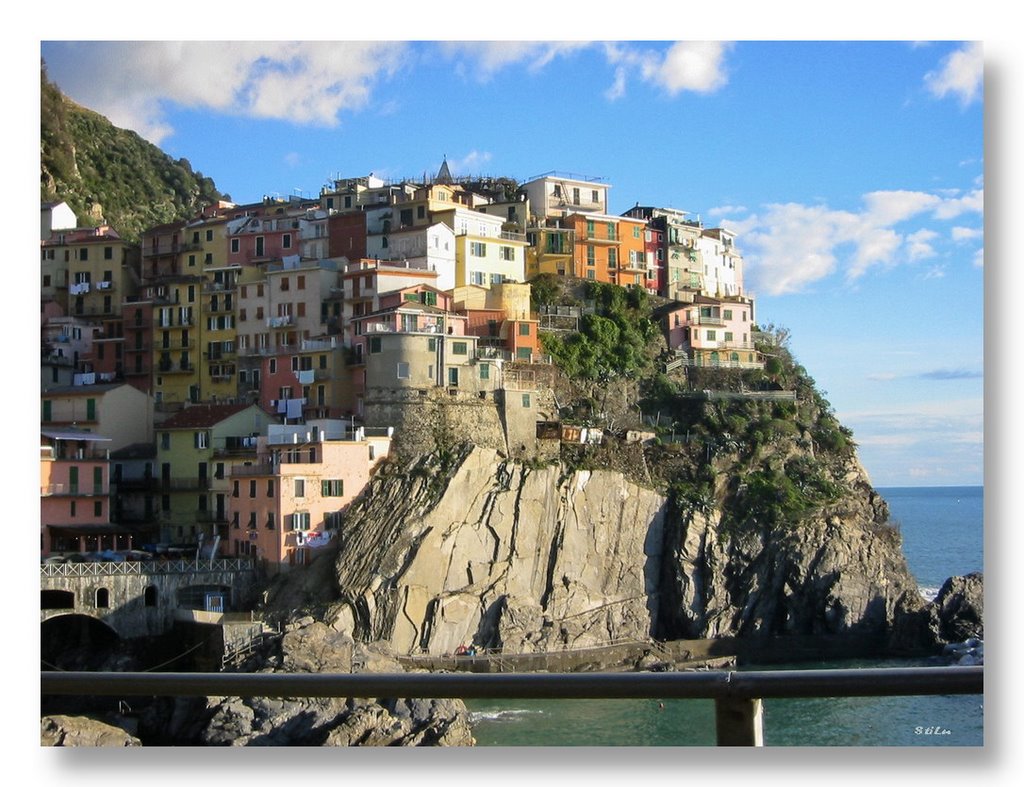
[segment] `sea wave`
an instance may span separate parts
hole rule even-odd
[[[542,710],[520,709],[494,709],[496,710],[474,711],[469,714],[471,724],[475,724],[480,722],[511,721],[517,721],[527,716],[544,714]]]
[[[936,599],[941,589],[940,587],[919,587],[919,592],[923,599],[930,602]]]

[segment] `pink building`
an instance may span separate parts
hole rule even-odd
[[[752,335],[754,319],[752,300],[742,297],[721,299],[698,295],[690,302],[682,302],[665,307],[661,312],[669,347],[686,356],[690,365],[739,368],[763,368],[763,360],[754,348]]]
[[[131,539],[126,530],[110,523],[110,478],[107,446],[111,439],[95,434],[68,429],[43,429],[41,433],[40,466],[41,553],[43,557],[56,553],[75,553],[132,548]]]
[[[258,438],[256,463],[236,465],[231,470],[232,491],[229,501],[229,550],[232,555],[248,555],[258,558],[271,573],[307,563],[316,549],[341,536],[343,512],[367,485],[374,470],[390,449],[390,430],[350,429],[347,421],[320,421],[299,425],[270,425],[267,436]]]

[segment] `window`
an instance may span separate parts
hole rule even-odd
[[[290,530],[308,530],[310,527],[310,514],[307,512],[296,512],[290,516],[291,524]]]
[[[100,588],[96,590],[95,599],[95,606],[98,608],[109,608],[109,591],[105,588]]]
[[[733,320],[733,313],[731,309],[725,309],[722,314],[724,320]]]
[[[104,247],[104,259],[108,260],[113,259],[113,248],[109,246]]]
[[[725,342],[729,342],[733,341],[733,333],[728,331],[724,332],[724,340]]]
[[[476,285],[480,286],[484,286],[486,282],[486,274],[481,271],[474,271],[470,273],[470,283]]]
[[[274,497],[274,479],[268,479],[267,482],[266,497]]]
[[[453,355],[467,355],[467,342],[456,341],[452,343],[452,351]]]
[[[232,496],[236,498],[239,497],[239,481],[234,479],[232,487]]]
[[[295,478],[294,481],[294,497],[300,498],[305,496],[305,480],[302,478]]]
[[[371,337],[369,341],[369,353],[380,353],[382,350],[381,337]]]
[[[409,379],[410,375],[410,368],[408,362],[398,362],[396,375],[398,379]]]
[[[197,449],[204,449],[208,447],[208,433],[204,431],[199,431],[194,433],[194,447]]]
[[[301,290],[305,289],[305,279],[304,275],[297,275],[297,289]]]
[[[589,267],[595,265],[596,259],[596,252],[594,246],[588,246],[586,249],[586,263]]]
[[[479,366],[479,376],[481,380],[489,380],[490,375],[489,374],[490,365],[485,363]]]
[[[618,264],[617,253],[618,249],[610,248],[608,251],[608,268],[612,269],[616,268]]]
[[[256,498],[256,487],[257,483],[255,479],[251,479],[249,483],[249,498]]]
[[[503,283],[504,278],[502,274],[498,273],[492,273],[490,276],[491,285],[499,285]]]
[[[160,447],[163,450],[170,450],[170,432],[162,432],[160,436],[161,440]]]
[[[286,249],[290,249],[291,245],[292,237],[290,233],[287,233],[282,236],[282,248]]]
[[[452,367],[448,369],[448,382],[449,386],[454,387],[458,387],[459,381],[459,371],[457,367]]]
[[[594,237],[595,229],[595,224],[593,220],[586,220],[586,229],[587,237],[590,238]]]
[[[427,350],[432,353],[436,351],[436,346],[437,342],[436,338],[430,337],[427,341]],[[48,417],[46,420],[50,420]]]
[[[275,530],[275,524],[274,515],[273,511],[269,511],[267,515],[265,526],[267,530]]]
[[[529,336],[531,333],[531,325],[525,322],[519,323],[519,328],[518,332],[520,336]]]
[[[475,241],[470,243],[470,255],[477,257],[486,257],[486,244],[482,242],[477,242]]]
[[[209,229],[206,231],[206,235],[205,237],[207,242],[209,242],[213,240],[213,230]]]
[[[523,393],[522,396],[522,406],[525,408],[529,408],[531,404],[531,398],[529,393]]]
[[[255,238],[255,252],[256,256],[263,256],[265,252],[265,240],[263,236],[259,236]]]
[[[324,497],[340,497],[344,495],[343,486],[343,480],[339,479],[323,479],[321,482],[321,495]]]
[[[231,253],[237,254],[240,250],[240,240],[237,238],[232,238],[230,244],[230,249]]]
[[[289,277],[281,277],[280,282],[280,291],[288,291],[290,288]]]
[[[89,249],[85,248],[80,249],[79,259],[83,261],[88,260],[88,250]]]
[[[711,341],[716,340],[717,336],[715,330],[707,330],[706,335],[707,340]]]
[[[103,505],[102,500],[95,500],[94,503],[94,516],[98,518],[103,517]]]
[[[275,374],[277,371],[277,359],[271,358],[268,363],[269,369],[269,374]]]
[[[500,258],[505,261],[513,261],[515,257],[514,252],[514,247],[502,246],[500,248]]]

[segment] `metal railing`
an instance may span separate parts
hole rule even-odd
[[[737,671],[708,671],[660,673],[539,673],[525,674],[407,673],[353,674],[331,673],[174,673],[41,672],[41,695],[143,696],[324,697],[376,697],[496,699],[714,699],[717,745],[763,746],[762,721],[762,699],[789,698],[983,694],[983,667],[915,667],[824,670]]]

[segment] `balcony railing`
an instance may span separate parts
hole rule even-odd
[[[41,672],[41,695],[135,696],[328,697],[376,697],[494,699],[714,699],[717,745],[763,746],[763,699],[786,698],[904,696],[984,694],[983,667],[939,667],[694,672],[477,674],[469,673],[275,673]]]

